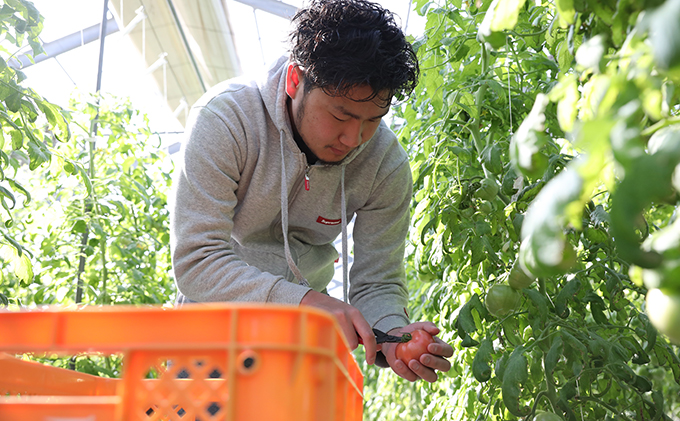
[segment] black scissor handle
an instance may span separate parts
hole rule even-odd
[[[376,337],[376,342],[379,344],[387,342],[393,342],[397,343],[408,342],[411,338],[411,336],[408,332],[401,336],[396,336],[387,334],[377,329],[372,329]]]

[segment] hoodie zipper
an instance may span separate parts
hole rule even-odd
[[[304,182],[305,190],[308,191],[310,190],[310,185],[309,172],[310,168],[308,164],[306,164],[305,169],[304,178]]]

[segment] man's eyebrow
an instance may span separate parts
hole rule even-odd
[[[349,111],[342,106],[340,105],[339,105],[335,107],[339,112],[352,118],[360,120],[362,118],[361,117]],[[389,107],[385,108],[385,112],[381,114],[374,117],[369,118],[368,120],[375,120],[380,119],[389,113]]]

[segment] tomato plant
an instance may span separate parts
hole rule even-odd
[[[435,342],[431,334],[424,330],[420,329],[415,329],[411,334],[411,338],[409,341],[397,344],[396,351],[396,357],[407,364],[411,360],[419,360],[421,355],[428,353],[427,349],[428,345]]]
[[[414,7],[428,19],[424,35],[413,40],[421,61],[422,77],[414,97],[399,106],[396,123],[399,137],[409,154],[415,184],[407,271],[414,319],[432,320],[442,328],[441,338],[455,345],[452,368],[436,385],[399,385],[367,368],[366,409],[367,419],[400,419],[407,412],[412,419],[530,420],[544,410],[563,420],[594,419],[672,419],[680,414],[680,362],[673,332],[665,329],[645,301],[649,289],[660,288],[670,297],[677,295],[679,256],[677,225],[680,151],[680,64],[677,51],[680,44],[680,3],[674,0],[612,1],[601,2],[416,0]],[[497,286],[513,289],[521,299],[513,310],[498,318],[492,314]],[[394,409],[387,417],[371,408],[387,403]],[[671,311],[662,311],[670,325],[679,326]]]

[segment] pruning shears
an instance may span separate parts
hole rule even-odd
[[[410,333],[406,333],[401,336],[390,335],[377,329],[372,329],[375,335],[377,344],[380,344],[388,342],[397,343],[401,343],[410,341],[412,337]],[[359,343],[363,344],[363,339],[359,336]]]

